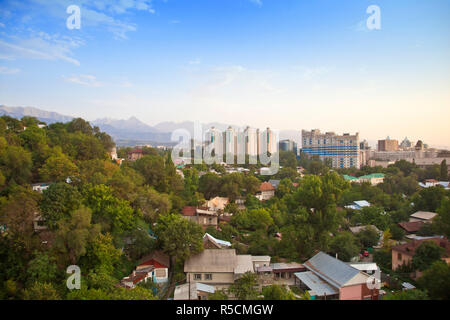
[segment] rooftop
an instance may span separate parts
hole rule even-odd
[[[359,270],[345,263],[326,254],[322,252],[319,252],[313,257],[307,261],[304,265],[307,269],[331,284],[337,288],[343,287],[351,280],[361,272]]]
[[[445,249],[445,251],[444,255],[448,257],[450,256],[450,241],[447,239],[439,237],[433,237],[435,238],[430,238],[419,240],[415,240],[396,246],[392,247],[392,250],[403,253],[407,255],[412,256],[415,254],[415,250],[425,241],[432,241],[441,247]]]
[[[406,231],[409,232],[416,232],[420,230],[424,224],[424,222],[422,221],[416,221],[412,222],[401,222],[397,224]]]
[[[339,293],[339,291],[323,280],[317,276],[312,272],[308,271],[306,272],[302,272],[294,273],[295,277],[296,277],[300,280],[309,288],[313,291],[314,291],[316,296],[335,295]]]
[[[419,211],[409,216],[417,219],[426,220],[430,220],[434,218],[437,214],[432,212]]]
[[[261,193],[263,191],[274,191],[275,189],[275,188],[271,183],[267,182],[263,182],[262,184],[261,182],[260,189]]]

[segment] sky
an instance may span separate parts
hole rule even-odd
[[[419,139],[434,146],[450,146],[450,1],[446,0],[123,0],[0,0],[0,104],[11,106],[31,106],[91,120],[102,118],[126,119],[134,116],[151,126],[164,121],[186,121],[217,122],[283,130],[319,129],[339,133],[360,133],[361,139],[376,140],[389,136],[400,141],[406,136],[413,141]],[[71,4],[80,7],[80,29],[68,29],[67,20],[71,14],[66,11]],[[371,4],[380,8],[380,29],[368,29],[366,22],[372,16],[366,10]]]

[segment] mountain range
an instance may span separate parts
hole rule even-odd
[[[162,122],[152,126],[146,124],[134,116],[124,120],[120,120],[108,118],[97,119],[93,121],[88,121],[93,125],[98,126],[101,130],[109,134],[119,146],[143,144],[155,144],[155,143],[167,145],[174,144],[171,141],[171,133],[177,129],[186,129],[193,137],[194,127],[194,121],[176,122]],[[25,116],[32,116],[48,124],[59,122],[70,122],[74,117],[44,110],[33,107],[11,107],[0,104],[0,115],[7,115],[19,119]],[[280,133],[280,139],[290,139],[300,143],[300,132],[295,130],[282,130]],[[202,124],[202,129],[205,130],[211,127],[214,127],[222,131],[226,130],[230,125],[217,122]],[[231,125],[235,129],[241,126]]]

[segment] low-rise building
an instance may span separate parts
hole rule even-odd
[[[252,256],[252,261],[254,269],[255,270],[256,270],[261,267],[266,267],[270,266],[271,257],[269,256]]]
[[[431,223],[434,218],[436,217],[437,213],[432,212],[418,211],[410,215],[410,217],[409,222],[413,222],[420,221],[427,223]]]
[[[209,295],[215,292],[215,288],[213,286],[197,282],[191,282],[193,283],[188,283],[180,285],[175,287],[174,296],[174,300],[208,300]]]
[[[313,299],[327,299],[350,300],[377,300],[379,295],[379,283],[376,285],[374,278],[362,271],[322,252],[320,252],[303,264],[308,271],[295,273],[296,284],[302,289],[307,289]],[[373,286],[371,285],[371,281],[374,281]]]
[[[39,183],[31,184],[32,190],[41,193],[43,193],[43,191],[48,189],[51,184],[50,182],[43,182]]]
[[[360,200],[358,201],[353,201],[353,203],[349,205],[345,206],[345,208],[356,210],[360,210],[365,207],[369,207],[371,205],[368,201],[364,200]]]
[[[395,270],[403,266],[407,266],[411,264],[414,255],[417,248],[425,241],[432,241],[438,245],[445,250],[443,260],[449,263],[450,261],[450,243],[447,239],[440,237],[434,237],[421,240],[415,240],[396,246],[392,247],[392,269]]]
[[[201,282],[213,286],[217,290],[227,288],[237,279],[247,272],[254,272],[253,264],[251,255],[237,255],[235,249],[224,249],[220,250],[212,249],[206,249],[198,254],[192,256],[184,262],[184,270],[188,283]]]
[[[203,235],[203,244],[205,249],[218,249],[229,248],[231,247],[231,243],[230,242],[214,238],[213,236],[208,233],[205,233],[204,237]]]
[[[182,215],[186,218],[197,223],[205,230],[208,226],[212,226],[217,228],[218,224],[218,216],[217,212],[208,210],[208,208],[200,207],[187,206],[182,209]]]
[[[413,234],[417,232],[423,227],[424,223],[423,221],[415,221],[411,222],[401,222],[397,224],[408,234]]]
[[[128,152],[128,160],[131,161],[135,161],[142,158],[143,156],[143,150],[141,149],[134,149]]]
[[[264,183],[261,183],[259,190],[256,195],[257,198],[261,201],[265,201],[270,199],[275,196],[275,188],[271,183],[267,182],[262,182]]]
[[[228,204],[229,203],[229,199],[225,197],[216,197],[207,201],[207,206],[209,210],[214,211],[223,211]]]

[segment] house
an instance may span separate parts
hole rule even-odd
[[[151,282],[153,278],[153,273],[154,269],[153,266],[150,266],[146,268],[142,268],[140,271],[134,270],[128,277],[124,277],[121,281],[119,285],[119,286],[130,289],[135,288],[137,284],[141,283],[142,281],[147,282],[149,278]]]
[[[374,174],[365,175],[360,177],[356,177],[347,175],[343,175],[344,179],[352,183],[369,183],[374,186],[384,182],[384,177],[386,176],[382,173],[372,173]]]
[[[34,231],[37,232],[48,229],[45,223],[46,219],[42,217],[42,215],[36,212],[34,215],[33,223]]]
[[[353,267],[365,273],[374,277],[380,284],[381,282],[381,270],[376,263],[372,262],[354,262],[350,263],[346,263]]]
[[[128,152],[128,160],[131,161],[135,161],[143,157],[143,150],[141,149],[134,149]]]
[[[175,287],[174,296],[174,300],[208,300],[208,295],[215,292],[214,287],[209,285],[197,282],[189,283],[180,285]]]
[[[51,183],[47,182],[46,183],[42,182],[43,183],[39,183],[31,184],[32,190],[41,193],[43,193],[44,190],[48,189]]]
[[[247,272],[254,272],[253,263],[250,255],[237,255],[235,249],[224,249],[220,250],[212,249],[206,249],[202,252],[192,256],[185,261],[184,268],[186,275],[187,282],[193,283],[196,282],[201,282],[213,286],[217,290],[227,288],[237,279]]]
[[[437,214],[437,213],[421,211],[419,211],[415,213],[410,215],[409,223],[410,222],[421,221],[427,223],[431,223]]]
[[[229,203],[229,199],[225,197],[215,197],[215,198],[208,200],[207,203],[208,210],[215,211],[223,211],[228,203]]]
[[[266,267],[270,266],[271,257],[269,256],[252,256],[252,261],[254,270],[256,270],[261,267]]]
[[[214,249],[231,248],[231,244],[230,242],[218,239],[215,238],[208,233],[204,233],[206,234],[203,237],[203,244],[205,249]]]
[[[430,180],[425,180],[425,183],[419,182],[419,186],[423,188],[426,188],[433,187],[441,185],[444,189],[449,190],[450,188],[450,182],[446,181],[439,181],[432,179],[428,179]]]
[[[271,183],[267,182],[262,182],[264,183],[261,183],[259,190],[256,195],[257,198],[261,201],[265,201],[270,199],[275,196],[275,188]]]
[[[414,221],[412,222],[402,222],[398,223],[399,226],[409,234],[412,234],[417,232],[421,229],[424,224],[424,222],[422,221]]]
[[[415,240],[396,246],[392,247],[392,269],[395,270],[404,265],[409,265],[412,263],[412,259],[415,254],[416,249],[425,241],[432,241],[434,242],[445,250],[443,260],[450,264],[450,242],[448,239],[440,237],[433,237],[420,240]]]
[[[295,273],[298,272],[302,272],[306,271],[305,267],[301,264],[293,262],[289,262],[291,263],[276,263],[270,264],[270,266],[275,279],[289,279],[293,278]]]
[[[218,224],[218,216],[215,211],[211,211],[204,207],[199,207],[187,206],[182,209],[182,215],[186,218],[197,223],[205,230],[208,226],[212,226],[217,228]]]
[[[322,252],[320,252],[303,264],[308,271],[295,273],[295,283],[302,289],[307,289],[313,299],[327,299],[350,300],[378,300],[379,290],[375,284],[370,285],[373,278],[364,272],[356,268],[326,254]]]
[[[360,210],[365,207],[369,207],[371,205],[368,201],[364,200],[360,200],[358,201],[353,201],[353,203],[349,205],[345,206],[345,208],[356,210]]]
[[[142,258],[140,264],[136,268],[136,272],[140,272],[146,270],[152,266],[152,281],[156,283],[164,283],[168,281],[170,262],[169,256],[165,254],[160,251],[155,251],[150,254]]]
[[[355,235],[364,230],[368,228],[371,228],[378,232],[380,234],[382,233],[376,226],[372,225],[362,225],[364,226],[359,226],[349,227],[350,231]]]

